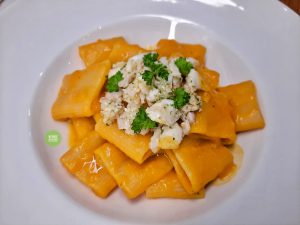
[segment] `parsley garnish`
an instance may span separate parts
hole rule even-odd
[[[118,83],[122,80],[123,80],[123,75],[119,70],[118,72],[109,78],[107,83],[106,85],[106,89],[110,92],[115,92],[119,91]]]
[[[190,71],[193,67],[192,63],[188,62],[186,59],[186,58],[181,57],[175,60],[175,64],[178,68],[180,72],[183,76],[187,76],[188,75]]]
[[[151,71],[150,70],[147,74],[148,77],[152,76],[151,80],[152,82],[152,80],[154,76],[155,75],[162,78],[166,80],[168,80],[168,77],[169,73],[166,66],[156,60],[158,59],[158,53],[149,53],[145,55],[144,54],[143,61],[145,66],[149,67]],[[151,85],[151,83],[143,77],[143,78],[146,82],[148,81],[147,85]],[[152,73],[151,75],[149,74]]]
[[[143,59],[144,65],[150,68],[152,68],[153,64],[157,61],[158,57],[158,54],[156,53],[147,53],[149,54],[144,55]]]
[[[156,65],[155,63],[153,69],[155,74],[160,77],[166,80],[168,80],[169,73],[166,67],[166,66],[161,63],[157,63]]]
[[[154,73],[148,70],[146,70],[142,75],[143,80],[145,80],[147,85],[151,85],[152,84],[153,76],[154,78]]]
[[[182,88],[176,88],[173,93],[174,97],[173,95],[174,106],[175,108],[180,109],[189,102],[190,97],[189,93],[188,93]]]
[[[136,115],[131,125],[131,129],[135,132],[133,133],[140,133],[142,129],[149,129],[157,127],[157,123],[156,122],[151,120],[148,116],[144,107],[143,106],[139,108],[139,110]]]

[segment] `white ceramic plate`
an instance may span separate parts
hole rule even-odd
[[[300,19],[296,14],[277,1],[258,1],[205,0],[183,1],[176,0],[130,1],[98,1],[94,0],[82,1],[78,0],[70,1],[7,0],[0,7],[0,132],[0,224],[118,224],[122,223],[153,224],[296,224],[300,224],[300,118]],[[59,163],[58,158],[66,149],[66,126],[51,119],[49,110],[56,96],[63,75],[82,67],[77,52],[78,45],[102,38],[107,38],[119,35],[125,36],[128,41],[146,46],[155,44],[160,38],[175,38],[179,41],[204,44],[207,48],[207,62],[209,67],[220,72],[222,85],[252,79],[256,83],[260,102],[267,124],[265,129],[240,135],[238,141],[244,147],[245,155],[243,167],[233,181],[223,186],[210,188],[204,200],[147,200],[143,197],[133,201],[127,200],[120,191],[116,191],[106,200],[99,199],[89,190],[68,174]],[[47,147],[43,139],[45,132],[52,129],[58,130],[62,135],[64,141],[56,148]]]

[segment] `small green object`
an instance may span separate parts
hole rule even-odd
[[[158,64],[154,64],[153,68],[154,72],[157,76],[162,78],[166,80],[168,80],[169,73],[166,66],[161,63],[156,63]]]
[[[147,85],[151,85],[152,83],[153,78],[154,76],[153,72],[152,72],[148,70],[146,70],[142,75],[143,80],[147,82],[146,83]]]
[[[188,94],[183,88],[176,88],[173,93],[174,97],[173,95],[174,106],[175,108],[180,109],[189,102],[190,98],[189,92]]]
[[[53,130],[49,130],[51,131],[46,132],[45,137],[44,135],[45,143],[48,145],[52,147],[55,147],[59,145],[61,141],[61,134],[57,131]]]
[[[166,80],[168,80],[169,73],[166,66],[161,63],[158,61],[157,60],[159,55],[157,54],[159,53],[149,53],[145,55],[144,55],[143,59],[144,65],[148,67],[151,71],[148,72],[152,72],[152,79],[154,76],[155,75],[162,78]],[[150,73],[147,74],[150,75]],[[145,80],[144,77],[143,79]]]
[[[179,70],[180,72],[183,76],[187,76],[188,75],[190,71],[193,67],[192,63],[188,62],[186,59],[186,58],[181,57],[175,60],[175,64]]]
[[[150,68],[152,68],[153,64],[157,61],[158,57],[158,54],[156,53],[147,53],[149,54],[144,55],[143,59],[144,65]]]
[[[148,116],[146,112],[144,107],[143,106],[139,108],[139,110],[136,115],[131,125],[131,129],[135,132],[133,133],[140,133],[142,129],[149,129],[157,127],[157,123],[156,122],[151,120]]]
[[[123,75],[119,70],[118,72],[109,78],[107,83],[106,88],[109,92],[115,92],[119,91],[119,87],[118,84],[122,79],[123,81]]]

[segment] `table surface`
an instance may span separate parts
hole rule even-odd
[[[281,0],[281,2],[285,4],[293,10],[299,15],[300,15],[300,0]]]

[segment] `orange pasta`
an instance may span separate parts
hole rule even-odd
[[[192,188],[191,182],[190,182],[189,178],[186,173],[181,166],[175,156],[172,150],[165,150],[166,153],[168,157],[172,163],[176,173],[178,180],[184,188],[187,193],[191,194],[195,193],[194,192]]]
[[[225,143],[233,143],[236,138],[235,128],[235,124],[232,118],[231,112],[231,108],[225,95],[220,93],[215,92],[213,93],[208,93],[206,97],[203,99],[203,103],[202,110],[196,113],[196,119],[194,124],[192,124],[190,132],[191,133],[199,134],[211,138],[219,138],[227,141]]]
[[[79,140],[85,137],[89,132],[94,130],[95,124],[93,118],[87,117],[82,117],[80,118],[73,118],[72,121],[76,134]]]
[[[78,140],[78,139],[74,126],[71,119],[70,121],[69,119],[68,124],[68,144],[69,148],[70,148],[77,144]]]
[[[109,142],[113,144],[117,147],[129,157],[139,163],[141,163],[145,160],[150,156],[152,155],[152,153],[149,149],[149,145],[150,137],[149,135],[141,136],[143,135],[129,135],[118,129],[117,125],[115,123],[109,126],[105,125],[101,117],[100,117],[97,123],[95,128],[97,132],[101,135],[101,137],[105,139]]]
[[[205,67],[199,67],[195,69],[199,72],[201,83],[201,89],[205,91],[210,91],[214,90],[218,87],[219,83],[219,73],[215,71],[209,69]]]
[[[115,63],[121,61],[126,61],[131,57],[138,54],[146,52],[146,50],[142,48],[137,45],[131,45],[125,42],[119,42],[115,44],[109,56],[109,60],[113,63]]]
[[[172,168],[172,166],[168,159],[163,155],[159,156],[154,156],[150,158],[145,162],[141,165],[135,162],[129,158],[119,150],[113,145],[109,143],[106,143],[96,150],[95,153],[97,157],[101,158],[101,159],[111,175],[112,175],[118,184],[120,188],[124,191],[128,198],[134,198],[143,193],[148,186],[157,181],[170,171]]]
[[[105,198],[118,186],[130,200],[145,194],[148,199],[162,198],[193,199],[203,199],[208,184],[224,184],[233,178],[242,164],[243,152],[236,143],[237,132],[263,128],[265,124],[258,102],[255,85],[251,80],[219,88],[220,74],[205,65],[206,48],[200,44],[179,43],[175,40],[160,39],[152,50],[147,50],[138,45],[130,44],[122,37],[103,39],[79,47],[79,54],[86,68],[69,74],[64,77],[60,90],[51,110],[53,119],[67,121],[69,126],[69,150],[61,156],[60,161],[68,171],[84,184],[93,190],[98,197]]]
[[[223,146],[221,144],[206,140],[202,140],[195,136],[191,136],[185,138],[178,149],[174,150],[171,154],[173,153],[178,163],[182,169],[185,173],[188,179],[193,193],[199,192],[200,190],[204,188],[206,184],[213,180],[229,165],[233,162],[233,158],[229,150]],[[181,183],[185,186],[187,184]],[[180,178],[179,181],[183,181]]]
[[[157,182],[148,187],[146,191],[146,197],[149,198],[170,198],[187,199],[191,199],[204,198],[205,194],[204,189],[197,193],[190,194],[183,188],[178,179],[175,172],[173,170],[169,173],[163,178]]]
[[[92,64],[107,60],[112,50],[116,43],[126,43],[125,39],[122,37],[116,37],[111,39],[103,40],[97,40],[96,42],[80,46],[79,49],[79,54],[84,63],[87,67]]]
[[[92,104],[94,100],[99,94],[107,78],[107,75],[111,66],[110,61],[103,61],[102,63],[94,64],[84,70],[79,71],[75,71],[74,73],[65,76],[57,98],[52,107],[52,117],[55,119],[62,119],[78,117],[88,117],[93,115]]]
[[[157,51],[160,56],[173,57],[179,56],[186,57],[192,57],[198,60],[201,65],[205,65],[205,58],[206,48],[203,46],[199,44],[186,44],[180,43],[175,40],[173,40],[161,39],[157,44]]]
[[[106,197],[116,186],[114,179],[110,176],[107,170],[103,167],[102,163],[94,158],[94,150],[99,146],[104,143],[104,141],[97,132],[93,131],[86,135],[80,142],[65,153],[60,159],[62,163],[69,172],[74,175],[83,183],[92,189],[98,196],[102,197]]]
[[[237,132],[250,130],[263,128],[265,125],[264,119],[261,112],[258,102],[256,92],[255,84],[251,81],[246,81],[244,82],[220,88],[219,87],[219,91],[223,93],[228,97],[229,101],[233,108],[234,119],[236,126],[236,130]]]

